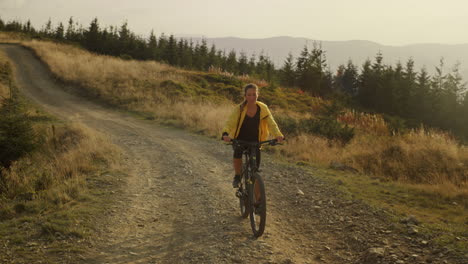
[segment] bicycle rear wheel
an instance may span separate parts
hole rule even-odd
[[[253,183],[248,185],[250,210],[249,211],[252,230],[255,237],[260,237],[264,233],[266,222],[266,199],[265,188],[264,183],[261,177],[257,172],[252,179]]]

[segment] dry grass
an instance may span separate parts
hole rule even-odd
[[[224,71],[221,68],[217,67],[210,66],[208,70],[208,72],[230,77],[234,77],[239,79],[246,83],[254,83],[260,88],[267,86],[268,86],[268,82],[264,80],[260,80],[252,78],[252,77],[247,74],[242,74],[244,75],[237,76],[232,73]]]
[[[189,102],[179,102],[172,105],[160,105],[155,108],[161,121],[174,120],[181,126],[198,132],[202,132],[207,135],[215,137],[220,135],[220,131],[222,130],[225,121],[231,112],[234,106],[233,104],[218,105],[210,103],[205,103],[193,102],[187,101]]]
[[[181,82],[185,81],[184,77],[176,73],[176,69],[169,66],[152,61],[144,62],[132,60],[128,61],[112,57],[92,54],[74,46],[34,40],[29,42],[23,42],[23,45],[33,49],[42,60],[46,62],[52,72],[61,79],[66,82],[75,84],[86,90],[89,95],[103,99],[110,104],[122,106],[128,109],[132,109],[136,106],[143,111],[148,111],[153,105],[158,103],[165,98],[163,91],[160,88],[161,81],[168,79]]]
[[[396,136],[382,136],[358,134],[347,146],[342,146],[319,137],[303,134],[291,139],[284,148],[285,154],[291,157],[313,163],[317,163],[327,166],[333,161],[337,161],[352,167],[365,174],[373,175],[385,180],[390,180],[418,185],[419,189],[425,189],[430,192],[436,192],[447,197],[463,196],[468,197],[468,149],[460,145],[446,134],[421,128],[407,134]]]
[[[6,85],[2,83],[0,83],[0,99],[3,98],[8,98],[10,95],[9,90],[7,86],[8,85]]]
[[[446,134],[421,128],[403,135],[391,137],[384,140],[378,141],[373,144],[365,148],[359,148],[355,145],[344,158],[350,165],[357,168],[363,172],[380,176],[404,182],[408,182],[418,184],[420,183],[438,185],[446,185],[451,184],[459,187],[461,191],[466,192],[468,185],[468,152],[466,148],[460,145]]]
[[[19,43],[24,40],[29,39],[29,37],[27,37],[21,34],[9,32],[0,32],[0,43]]]
[[[337,119],[356,128],[356,136],[346,147],[312,135],[300,135],[290,139],[288,145],[282,150],[286,155],[296,160],[302,160],[327,166],[333,161],[338,161],[353,167],[364,173],[402,182],[441,186],[428,189],[449,194],[466,193],[468,164],[468,154],[466,149],[442,133],[420,129],[404,135],[389,135],[389,128],[381,116],[347,111]],[[168,80],[183,84],[187,81],[187,71],[152,62],[125,61],[120,59],[92,54],[72,46],[33,41],[22,43],[33,49],[50,67],[53,72],[65,81],[78,84],[92,94],[127,109],[153,113],[156,119],[201,132],[217,137],[234,103],[202,103],[196,100],[196,95],[192,98],[171,97],[165,90],[160,88],[162,82]],[[298,104],[307,105],[308,111],[314,113],[324,101],[320,99],[310,101],[298,91],[294,92],[280,88],[261,92],[281,99],[272,103],[274,112],[291,116],[296,119],[310,114],[291,113],[283,109]],[[247,75],[239,78],[251,80]],[[230,73],[219,73],[224,76]]]
[[[11,68],[10,67],[6,65],[9,63],[6,57],[3,52],[0,52],[0,100],[3,98],[8,98],[10,95],[10,89],[9,85],[10,85],[8,78],[10,77],[10,73],[5,71],[7,71]]]
[[[45,143],[41,146],[40,150],[13,163],[9,170],[2,170],[4,189],[3,197],[13,200],[18,199],[34,200],[46,206],[61,206],[77,198],[85,189],[87,176],[103,168],[110,167],[115,167],[117,163],[119,150],[103,135],[80,124],[75,123],[68,126],[50,127],[41,127],[37,128],[41,134],[45,135]]]
[[[2,181],[2,197],[10,199],[14,199],[19,196],[30,195],[36,195],[59,204],[65,203],[76,197],[83,186],[84,176],[96,170],[96,161],[110,162],[115,150],[112,144],[103,136],[81,125],[75,124],[69,126],[51,127],[43,123],[36,123],[34,127],[37,135],[44,138],[45,142],[38,151],[17,161],[9,169],[1,171]],[[1,75],[0,82],[0,95],[4,97],[8,96],[11,74],[5,54],[0,54],[0,71]],[[42,113],[28,106],[25,110],[32,120],[44,120]]]
[[[359,131],[363,131],[368,134],[373,134],[382,136],[384,135],[388,135],[389,131],[388,126],[381,115],[374,114],[370,114],[359,112],[354,111],[356,110],[347,110],[341,115],[337,117],[338,121],[349,125],[359,130]]]

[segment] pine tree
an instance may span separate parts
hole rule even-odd
[[[130,30],[128,28],[128,22],[124,22],[120,28],[119,33],[119,40],[123,42],[125,42],[129,40],[130,38]]]
[[[182,55],[183,62],[181,63],[184,67],[189,69],[193,68],[193,49],[192,51],[193,44],[191,40],[189,45],[189,42],[186,40],[184,40],[183,47],[183,57]]]
[[[257,54],[253,53],[250,58],[248,64],[248,73],[251,75],[255,73],[256,61],[256,55]]]
[[[401,85],[406,88],[403,91],[403,95],[402,109],[403,111],[402,116],[407,117],[411,117],[411,105],[415,100],[413,99],[415,95],[416,91],[416,84],[417,74],[414,69],[414,61],[411,57],[406,63],[406,67],[403,73],[402,79],[402,83]]]
[[[333,86],[336,91],[340,91],[345,92],[344,83],[344,76],[346,68],[345,67],[343,64],[340,64],[337,69],[336,74],[334,77],[333,82]]]
[[[296,80],[296,76],[295,72],[296,72],[293,55],[289,53],[285,61],[283,66],[280,70],[280,76],[281,84],[286,86],[291,87],[295,86]]]
[[[249,69],[248,60],[247,56],[245,52],[241,51],[240,54],[240,56],[238,62],[238,70],[239,74],[244,75],[249,73]]]
[[[351,60],[349,60],[347,66],[343,65],[344,64],[339,65],[337,69],[336,74],[332,79],[333,80],[332,84],[333,90],[344,93],[350,96],[356,96],[357,92],[357,88],[358,82],[357,80],[358,76],[357,68],[353,64]]]
[[[237,58],[235,50],[231,50],[228,55],[226,59],[226,66],[225,70],[228,72],[235,74],[238,72]]]
[[[167,62],[167,48],[168,42],[167,38],[164,33],[162,33],[159,38],[158,42],[158,50],[157,59],[158,61]]]
[[[274,65],[270,58],[267,55],[265,58],[265,74],[263,77],[265,80],[271,84],[275,82],[275,79],[274,79],[276,71],[275,73],[275,70]]]
[[[443,128],[448,129],[453,129],[459,127],[455,122],[459,112],[460,104],[462,97],[462,93],[465,88],[465,84],[461,82],[463,81],[459,72],[459,62],[453,67],[451,72],[446,75],[445,83],[443,83],[442,98],[443,121],[442,124]]]
[[[31,22],[28,18],[27,24],[26,22],[24,31],[27,33],[32,34],[30,33],[35,33],[35,29],[32,27]]]
[[[385,90],[384,85],[384,75],[385,65],[383,65],[383,54],[379,51],[375,57],[375,61],[372,65],[371,86],[370,88],[372,92],[370,100],[370,108],[375,110],[381,107],[381,103],[391,97],[386,97],[391,95],[391,91]],[[392,74],[389,73],[391,72],[387,72],[387,77]]]
[[[358,80],[359,86],[357,97],[361,105],[368,108],[373,106],[373,101],[375,98],[375,89],[372,78],[373,74],[373,72],[371,66],[371,61],[368,59],[363,63],[361,73]]]
[[[200,61],[199,60],[199,64],[200,70],[207,71],[209,66],[208,63],[208,48],[206,39],[203,38],[199,47],[199,52],[198,57]]]
[[[468,92],[465,92],[463,98],[460,109],[460,111],[457,117],[459,123],[460,129],[459,135],[463,135],[462,136],[466,143],[467,141],[468,143],[468,118],[466,118],[468,115]]]
[[[432,114],[431,106],[432,104],[430,100],[430,92],[431,82],[430,77],[426,69],[422,68],[420,72],[417,76],[416,82],[413,94],[410,98],[410,118],[413,118],[429,124]]]
[[[325,53],[322,48],[320,43],[318,46],[314,41],[313,48],[310,53],[310,62],[312,67],[309,70],[309,81],[312,85],[311,86],[313,94],[324,96],[330,93],[332,89],[332,82],[331,73],[327,70],[327,66]]]
[[[171,34],[168,40],[166,49],[167,61],[170,65],[176,65],[178,60],[177,51],[177,45],[176,40],[173,34]]]
[[[182,38],[177,42],[176,47],[177,45],[176,51],[178,59],[177,62],[177,66],[182,67],[182,68],[186,67],[184,63],[185,61],[185,54],[186,54],[184,49],[185,49],[184,45],[184,41]]]
[[[92,20],[92,21],[89,27],[88,31],[85,32],[85,46],[90,50],[95,52],[99,52],[100,50],[100,32],[99,25],[97,17]]]
[[[48,37],[49,36],[51,36],[53,31],[52,30],[52,22],[50,18],[49,19],[46,24],[44,29],[42,30],[42,34]]]
[[[401,116],[405,116],[408,111],[409,85],[405,81],[404,77],[406,73],[404,72],[402,64],[398,61],[394,70],[393,69],[391,80],[385,79],[382,84],[383,88],[383,93],[379,101],[384,103],[388,100],[390,104],[383,111],[387,113],[395,114]],[[392,67],[386,67],[388,70]]]
[[[55,32],[55,39],[59,40],[60,41],[64,40],[64,27],[62,23],[60,22]]]
[[[353,96],[357,94],[358,76],[358,72],[357,68],[353,63],[351,60],[349,60],[343,74],[343,88],[346,93]]]
[[[443,71],[444,67],[444,60],[445,59],[441,58],[438,67],[436,67],[436,72],[431,81],[431,91],[430,95],[431,99],[431,106],[433,117],[430,121],[430,124],[435,126],[442,127],[442,123],[444,123],[443,104],[443,88],[446,77]]]
[[[156,60],[157,58],[157,50],[158,48],[157,43],[157,39],[155,35],[153,30],[152,30],[149,37],[148,44],[147,54],[147,58],[151,60]]]
[[[212,67],[216,68],[220,67],[220,62],[218,57],[217,54],[216,48],[214,44],[213,43],[208,54],[208,58],[207,65],[208,63],[208,68]]]
[[[298,58],[297,57],[296,68],[296,78],[298,86],[302,88],[304,90],[308,90],[307,76],[307,72],[309,71],[310,66],[309,57],[310,59],[309,52],[307,45],[305,45]]]
[[[264,77],[266,74],[266,69],[267,59],[265,55],[264,56],[264,51],[262,50],[259,55],[258,60],[255,67],[255,71],[256,75],[260,78],[266,78]]]
[[[128,28],[128,23],[125,21],[121,26],[118,32],[119,37],[118,40],[118,49],[117,54],[122,57],[129,58],[131,58],[130,53],[131,32]]]
[[[74,41],[75,39],[74,34],[75,36],[75,29],[74,24],[73,17],[70,17],[68,22],[68,26],[65,35],[65,39],[69,41]]]

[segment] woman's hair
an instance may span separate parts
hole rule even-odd
[[[258,92],[258,87],[257,85],[253,83],[248,83],[250,84],[245,85],[243,89],[244,91],[244,96],[246,95],[248,90],[253,88],[254,89]]]
[[[253,83],[248,83],[250,84],[245,85],[243,89],[244,91],[244,95],[245,97],[247,95],[247,91],[250,89],[255,89],[257,93],[258,96],[259,90],[257,85]],[[247,103],[247,102],[244,98],[243,104],[242,102],[242,107],[244,107]]]

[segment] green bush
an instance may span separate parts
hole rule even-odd
[[[220,74],[207,74],[203,77],[210,83],[222,83],[226,85],[230,85],[236,87],[240,87],[238,88],[240,92],[240,90],[243,85],[242,81],[234,77],[222,75]]]
[[[332,119],[304,119],[306,120],[301,120],[299,126],[303,132],[318,135],[323,136],[330,140],[335,140],[339,141],[343,144],[347,144],[354,136],[354,128],[342,124]]]
[[[342,113],[342,106],[334,102],[332,105],[322,104],[317,114],[319,118],[315,119],[314,118],[301,120],[299,122],[299,126],[302,132],[313,134],[325,137],[330,140],[340,141],[343,145],[349,143],[354,136],[354,128],[350,127],[346,124],[342,124],[335,119]]]
[[[407,131],[407,127],[406,122],[405,120],[399,117],[395,116],[387,115],[383,115],[385,121],[388,125],[391,132],[392,133],[403,133]]]
[[[32,122],[20,103],[14,99],[5,99],[2,103],[0,110],[0,167],[9,168],[12,162],[18,159],[32,151],[38,146],[39,142],[38,138],[32,127]]]
[[[132,60],[133,59],[132,56],[131,56],[127,54],[123,54],[119,56],[121,57],[120,58],[123,60]]]
[[[299,124],[295,119],[285,115],[277,115],[276,117],[275,115],[275,120],[283,133],[286,137],[288,136],[292,136],[297,135],[300,130],[299,128]]]
[[[232,101],[236,102],[241,101],[242,98],[241,97],[240,88],[235,86],[229,85],[223,85],[220,87],[218,87],[218,94],[222,95]]]

